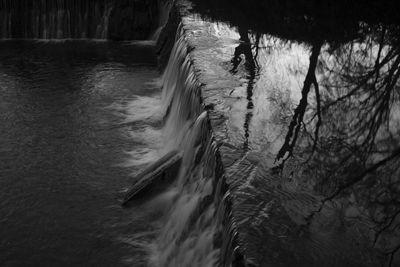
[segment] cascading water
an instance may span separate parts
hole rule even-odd
[[[223,181],[217,159],[216,145],[211,136],[207,113],[202,111],[200,100],[200,84],[197,82],[185,42],[184,29],[179,26],[175,44],[172,50],[163,78],[163,103],[167,103],[164,109],[166,119],[164,128],[165,140],[169,141],[167,146],[169,150],[177,149],[183,151],[183,160],[177,179],[165,194],[171,197],[171,201],[162,219],[161,228],[156,237],[149,246],[149,261],[151,266],[196,266],[200,267],[222,265],[224,261],[221,256],[221,246],[231,246],[222,240],[226,239],[222,230],[222,225],[226,220],[226,209],[224,205]],[[222,254],[227,254],[226,248]]]
[[[44,0],[28,1],[0,0],[0,20],[2,24],[0,36],[4,39],[17,38],[53,39],[84,38],[107,39],[109,18],[114,4],[114,0],[92,1],[70,0],[56,0],[52,1]]]
[[[173,3],[173,1],[160,1],[158,2],[159,8],[158,22],[158,26],[157,28],[151,35],[149,39],[155,41],[157,41],[164,27],[168,20],[169,14],[169,12]]]
[[[11,39],[15,38],[22,39],[109,39],[122,40],[145,39],[151,32],[158,23],[157,19],[161,2],[157,0],[32,0],[28,1],[24,0],[0,0],[0,38],[5,39]]]
[[[200,89],[201,85],[196,79],[185,39],[184,28],[178,27],[176,38],[162,81],[165,124],[163,129],[165,144],[163,153],[178,149],[183,155],[183,160],[174,184],[163,195],[170,200],[163,203],[164,213],[155,238],[146,247],[149,253],[149,262],[151,266],[200,266],[229,266],[233,256],[232,246],[235,236],[234,226],[229,219],[225,200],[230,197],[226,193],[216,145],[212,137],[207,115],[201,106]],[[116,0],[36,0],[30,1],[0,0],[0,38],[51,39],[79,39],[83,38],[108,39]],[[159,22],[161,26],[167,17],[160,15]],[[157,31],[153,39],[159,35]]]

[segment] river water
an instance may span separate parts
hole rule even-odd
[[[0,236],[0,261],[2,266],[140,266],[145,262],[142,251],[129,242],[129,236],[149,230],[148,215],[142,208],[123,209],[120,204],[123,189],[130,185],[133,174],[155,157],[161,119],[154,115],[159,103],[161,95],[157,80],[159,76],[156,66],[155,46],[150,42],[126,42],[120,43],[84,41],[1,41],[0,46]]]

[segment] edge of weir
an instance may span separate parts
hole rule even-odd
[[[195,29],[192,30],[186,19],[190,16],[195,15],[191,12],[192,7],[190,2],[185,0],[171,0],[171,4],[167,21],[157,41],[157,51],[160,70],[164,70],[168,62],[170,54],[180,32],[184,35],[187,48],[187,56],[193,68],[195,78],[200,84],[199,97],[199,101],[203,110],[207,112],[208,127],[213,139],[216,144],[216,164],[220,170],[217,179],[222,179],[221,198],[223,198],[226,216],[222,220],[222,230],[216,242],[220,244],[220,257],[219,266],[232,266],[236,267],[253,266],[257,266],[253,261],[246,256],[245,250],[245,246],[242,241],[239,234],[236,221],[232,211],[233,201],[233,197],[231,193],[231,185],[227,182],[226,163],[231,161],[231,159],[224,159],[224,154],[220,148],[224,146],[229,149],[229,144],[223,142],[224,129],[223,122],[228,119],[220,112],[213,109],[216,104],[212,99],[213,91],[219,88],[212,86],[212,91],[206,85],[201,76],[202,70],[196,61],[197,59],[194,53],[198,49],[197,45],[193,41],[193,37],[196,33]],[[217,181],[214,185],[218,184]]]

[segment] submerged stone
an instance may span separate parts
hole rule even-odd
[[[150,190],[157,186],[159,186],[168,182],[169,184],[177,176],[182,159],[182,154],[178,151],[171,151],[154,163],[152,164],[139,174],[135,179],[137,181],[128,191],[125,196],[123,200],[123,205],[127,204],[129,201],[137,197],[141,194]]]

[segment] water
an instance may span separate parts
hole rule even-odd
[[[229,192],[226,196],[232,204],[215,201],[199,214],[197,205],[209,196],[204,180],[197,173],[197,164],[179,184],[178,199],[171,208],[156,249],[155,266],[214,266],[219,264],[229,266],[233,262],[242,260],[256,266],[377,266],[390,259],[382,254],[397,248],[398,236],[392,234],[397,224],[385,234],[375,237],[380,243],[375,248],[371,237],[389,221],[397,223],[398,213],[391,209],[382,221],[373,221],[388,205],[372,211],[370,204],[375,205],[376,188],[390,188],[382,180],[398,181],[399,174],[398,163],[398,112],[383,99],[398,105],[398,97],[390,94],[398,87],[398,76],[388,85],[390,73],[398,73],[399,62],[398,51],[393,44],[397,39],[388,38],[387,45],[382,48],[382,58],[390,54],[387,64],[378,79],[374,66],[379,46],[373,40],[382,33],[367,35],[364,40],[343,45],[333,53],[329,44],[322,45],[317,41],[312,45],[283,39],[273,35],[252,33],[239,25],[236,29],[220,22],[212,22],[190,15],[183,18],[180,31],[184,37],[177,38],[166,72],[163,92],[166,99],[177,100],[180,105],[171,104],[169,121],[172,129],[185,129],[184,114],[190,123],[197,108],[192,99],[199,89],[191,83],[202,84],[201,92],[219,148]],[[346,179],[354,179],[375,161],[391,154],[390,163],[369,175],[357,185],[356,190],[347,190],[332,202],[321,201]],[[324,111],[323,127],[318,122],[316,112],[318,108],[317,98],[321,97],[320,105],[325,105],[344,95],[349,88],[356,88],[359,95],[351,97],[328,112]],[[283,147],[290,149],[298,135],[298,143],[293,152],[293,159],[286,155],[281,166],[278,156]],[[304,118],[304,128],[293,126],[301,131],[290,136],[290,127],[297,116]],[[374,95],[364,77],[369,77],[382,95]],[[381,119],[374,121],[373,117],[388,116],[387,128],[380,127]],[[317,85],[310,85],[310,72],[315,72]],[[306,99],[309,104],[303,115],[299,115]],[[212,247],[212,234],[217,245],[208,251],[203,249]],[[347,144],[353,144],[357,151],[349,151]],[[222,221],[223,239],[217,226]],[[230,211],[232,215],[227,221],[217,219],[226,217]],[[369,152],[365,138],[373,144]],[[186,46],[193,47],[185,58]],[[364,127],[372,126],[370,134]],[[185,150],[191,146],[183,141]],[[374,149],[386,147],[380,153]],[[316,136],[321,138],[312,146]],[[211,159],[213,154],[209,153],[205,158]],[[379,109],[374,107],[375,103],[380,103]],[[207,212],[214,217],[208,220]],[[222,191],[214,195],[222,197]],[[175,89],[183,87],[187,90]]]
[[[397,239],[399,207],[386,210],[387,204],[397,197],[398,170],[389,165],[366,168],[389,154],[383,162],[398,166],[398,107],[398,86],[400,58],[398,48],[397,28],[365,27],[357,22],[347,29],[318,21],[311,26],[308,14],[298,17],[297,8],[290,8],[295,20],[288,19],[269,6],[270,20],[261,11],[265,25],[243,24],[242,8],[234,8],[234,18],[218,18],[238,27],[202,19],[197,15],[185,15],[177,31],[176,40],[163,76],[158,80],[153,44],[160,32],[155,30],[151,41],[122,43],[69,41],[45,42],[8,41],[0,43],[0,88],[2,95],[0,102],[0,166],[1,176],[0,219],[1,249],[0,262],[7,266],[172,266],[243,266],[243,262],[258,266],[381,266],[399,250]],[[168,152],[177,150],[183,157],[178,175],[140,200],[130,202],[124,210],[118,203],[133,181],[133,176]],[[64,0],[59,0],[55,6],[57,14],[50,12],[50,23],[27,30],[22,38],[87,38],[68,34],[68,17],[63,12]],[[94,11],[103,20],[89,24],[96,27],[94,38],[107,38],[110,14]],[[356,190],[342,190],[346,180],[351,183],[360,178]],[[357,95],[346,97],[346,89],[356,88]],[[22,28],[15,26],[1,28],[3,33]],[[159,14],[160,25],[164,24],[166,16]],[[380,56],[384,57],[383,66],[377,66]],[[7,11],[0,16],[10,21]],[[353,173],[364,174],[361,178],[353,177]],[[71,1],[73,9],[81,6]],[[37,33],[37,28],[44,29],[44,33]],[[377,88],[370,91],[371,82]],[[19,36],[3,34],[6,38]],[[387,129],[380,128],[387,121]]]
[[[158,0],[142,2],[127,0],[35,0],[28,1],[23,0],[0,0],[0,38],[5,39],[17,38],[22,39],[68,39],[72,38],[77,39],[104,39],[123,40],[146,39],[149,35],[158,25],[159,8],[159,4]]]
[[[110,16],[113,7],[113,3],[109,1],[86,1],[85,3],[80,1],[66,1],[62,0],[54,1],[14,1],[2,0],[0,3],[0,21],[2,21],[1,33],[1,37],[6,38],[36,38],[49,39],[72,38],[88,38],[107,39]]]
[[[0,261],[2,266],[139,266],[146,261],[142,251],[127,241],[127,237],[149,230],[147,225],[149,213],[137,203],[137,208],[125,209],[120,207],[121,190],[132,183],[131,175],[155,158],[161,118],[152,115],[145,107],[158,107],[160,99],[160,89],[157,83],[158,74],[152,43],[124,43],[73,41],[53,42],[18,41],[2,41],[0,45],[0,156]],[[142,159],[135,162],[132,158]]]
[[[188,56],[183,34],[178,30],[176,43],[163,76],[160,80],[155,68],[154,41],[120,43],[79,41],[2,41],[1,68],[1,87],[5,96],[2,101],[2,146],[4,157],[1,167],[4,192],[0,211],[4,214],[2,223],[5,239],[1,245],[6,253],[1,260],[7,264],[24,266],[38,264],[52,266],[88,265],[105,266],[215,266],[219,260],[219,246],[215,236],[220,234],[221,221],[226,219],[216,157],[216,145],[212,140],[206,112],[202,112],[199,99],[200,85],[197,81]],[[119,199],[134,180],[133,176],[171,150],[179,150],[183,155],[182,165],[175,180],[161,192],[130,203],[126,209],[119,207]]]
[[[211,137],[211,133],[208,124],[208,117],[206,112],[202,112],[199,95],[200,85],[196,80],[190,56],[188,56],[185,38],[182,31],[178,30],[175,43],[168,64],[161,80],[163,88],[162,95],[162,108],[159,112],[166,116],[165,123],[162,128],[162,134],[163,146],[159,148],[159,153],[165,153],[172,150],[179,150],[183,155],[182,164],[178,174],[173,183],[160,194],[148,202],[148,207],[161,209],[160,216],[150,222],[155,231],[148,234],[148,239],[138,243],[137,239],[133,242],[144,249],[147,254],[149,266],[178,266],[187,267],[192,266],[201,267],[217,265],[219,260],[219,246],[215,243],[225,211],[223,207],[221,184],[222,180],[217,173],[216,158],[216,146]]]

